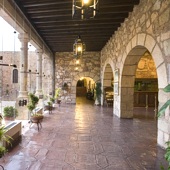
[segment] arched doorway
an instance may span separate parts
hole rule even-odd
[[[82,77],[77,81],[76,90],[76,103],[94,103],[94,91],[96,84],[94,80],[92,78],[88,77]]]
[[[158,88],[156,68],[151,54],[145,47],[141,46],[138,46],[133,49],[130,52],[127,56],[124,65],[122,72],[121,81],[121,92],[120,96],[121,100],[121,116],[119,117],[126,118],[133,118],[134,108],[134,106],[140,106],[147,107],[150,105],[154,106],[155,104],[155,95],[158,96]]]
[[[114,93],[113,90],[114,90],[113,83],[114,85],[113,81],[114,83],[113,71],[110,64],[107,64],[104,71],[103,82],[103,106],[110,106],[114,107],[113,106]]]
[[[140,109],[140,111],[142,110],[144,112],[134,111],[133,117],[148,118],[154,118],[158,109],[158,84],[156,68],[155,63],[149,51],[146,51],[140,59],[137,65],[135,77],[134,92],[134,110],[139,110],[138,108],[143,108],[145,109]]]

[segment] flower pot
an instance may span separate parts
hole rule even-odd
[[[60,104],[61,102],[61,100],[57,99],[57,104]]]
[[[42,127],[41,123],[43,119],[43,115],[32,115],[30,118],[30,124],[31,122],[30,126],[31,128],[32,123],[36,123],[38,128],[38,132],[41,126],[42,129]]]
[[[15,119],[15,117],[8,117],[4,116],[4,120],[9,121],[14,121]]]
[[[43,115],[38,115],[40,116],[31,116],[31,118],[30,118],[32,123],[38,123],[42,121],[43,119]]]

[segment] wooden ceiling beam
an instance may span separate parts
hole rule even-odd
[[[79,27],[81,26],[70,26],[67,28],[63,26],[58,28],[57,27],[53,29],[39,29],[41,33],[55,32],[62,31],[60,32],[65,31],[69,32],[74,30],[75,31],[81,31],[92,30],[97,31],[99,29],[104,29],[104,30],[108,29],[106,30],[110,29],[114,29],[118,27],[119,26],[121,25],[117,22],[117,23],[102,25],[103,24],[89,25],[87,27],[87,25],[83,27],[84,26]]]
[[[39,7],[42,6],[52,6],[57,5],[55,6],[60,5],[71,4],[73,3],[69,1],[71,0],[66,1],[67,0],[62,1],[57,1],[53,2],[55,1],[49,2],[51,1],[38,3],[37,2],[33,2],[32,4],[31,0],[29,4],[28,3],[22,6],[25,8]]]
[[[72,24],[70,23],[56,24],[45,25],[41,26],[43,25],[39,26],[38,24],[37,28],[42,31],[45,30],[49,29],[50,30],[55,29],[64,28],[68,27],[69,29],[71,28],[75,28],[73,29],[77,28],[86,27],[86,28],[91,27],[95,27],[93,28],[100,26],[110,26],[114,27],[115,26],[119,26],[121,21],[123,22],[124,19],[120,20],[115,22],[114,21],[111,23],[104,23],[106,22],[97,23],[97,22],[93,24],[89,23],[85,24],[81,23],[83,24]]]
[[[82,39],[86,44],[87,50],[93,51],[95,50],[100,51],[114,33],[129,15],[129,12],[133,12],[134,5],[138,5],[140,0],[121,0],[117,1],[111,0],[99,0],[98,12],[95,18],[87,20],[77,20],[72,18],[72,0],[14,0],[11,2],[16,2],[25,15],[33,25],[39,34],[49,47],[51,49],[54,51],[72,51],[72,45],[77,37],[78,34],[81,35]]]
[[[101,22],[106,23],[110,23],[117,19],[123,19],[127,17],[128,15],[128,14],[126,13],[122,14],[116,15],[116,18],[114,14],[112,18],[112,16],[104,17],[100,16],[102,17],[98,18],[97,17],[92,20],[82,20],[84,21],[80,20],[67,19],[63,20],[65,19],[60,20],[62,19],[58,20],[60,19],[48,19],[50,20],[45,19],[41,18],[43,19],[34,19],[33,22],[37,25],[47,25],[53,23],[59,24],[64,23],[64,24],[67,23],[73,24],[90,23],[99,23]]]

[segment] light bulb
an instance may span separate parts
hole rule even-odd
[[[81,46],[78,46],[78,50],[77,48],[78,52],[82,51],[82,50]]]
[[[89,2],[89,0],[83,0],[84,4],[90,3]]]
[[[79,64],[79,60],[76,60],[76,64]]]

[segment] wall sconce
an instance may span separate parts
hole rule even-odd
[[[98,1],[100,0],[73,0],[72,11],[72,17],[76,19],[87,19],[94,18],[96,14],[98,6]]]
[[[73,45],[73,54],[77,59],[78,57],[79,59],[80,55],[81,57],[86,48],[85,43],[83,43],[80,36],[79,35],[77,39],[76,39],[74,44]]]

